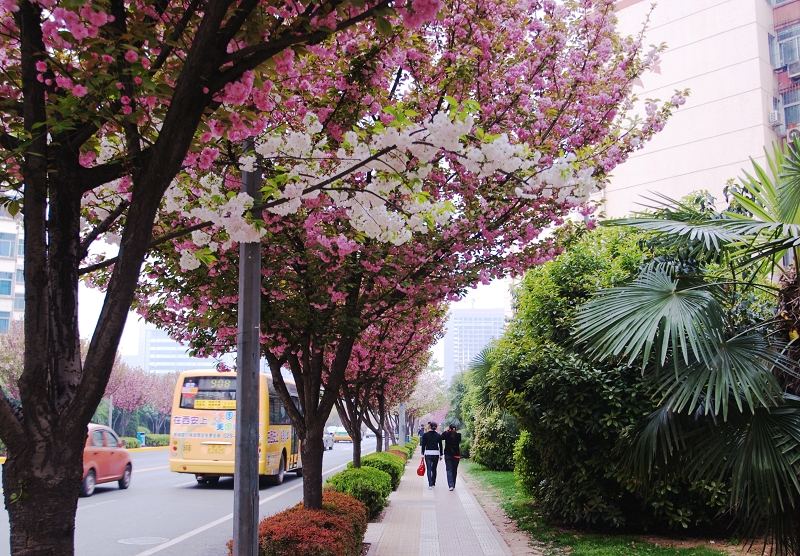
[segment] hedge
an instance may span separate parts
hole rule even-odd
[[[362,466],[366,466],[376,468],[389,474],[392,480],[392,490],[397,490],[405,467],[405,461],[396,455],[384,452],[373,453],[363,457],[361,461]],[[352,467],[352,462],[349,462],[348,468]]]
[[[121,437],[125,444],[125,448],[131,449],[132,448],[137,448],[141,447],[140,443],[138,439],[134,437],[130,437],[125,436]]]
[[[348,495],[327,489],[323,493],[323,507],[317,511],[304,508],[302,503],[260,521],[258,534],[259,556],[360,556],[367,525],[367,510],[364,504]],[[233,555],[233,540],[227,543],[229,556]]]
[[[146,440],[145,445],[154,447],[163,446],[169,446],[169,434],[146,434],[145,438]]]
[[[405,463],[409,459],[408,456],[407,451],[404,450],[400,448],[399,447],[395,448],[390,447],[387,451],[386,453],[392,454],[397,456],[401,458]]]
[[[350,468],[335,474],[328,479],[327,486],[331,489],[351,496],[365,504],[369,514],[369,519],[375,519],[386,505],[388,497],[392,489],[392,480],[389,474],[374,467],[365,466],[360,468]]]

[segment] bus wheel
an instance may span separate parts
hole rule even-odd
[[[219,476],[208,476],[196,475],[196,479],[199,485],[204,486],[213,486],[219,483]]]
[[[303,476],[303,471],[302,467],[298,467],[300,468],[295,469],[295,472],[296,476],[301,477]]]
[[[279,465],[278,473],[274,475],[267,475],[267,483],[273,486],[276,486],[282,484],[284,479],[286,466],[285,461],[285,457],[282,455]]]

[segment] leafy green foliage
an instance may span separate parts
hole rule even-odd
[[[613,356],[600,362],[592,361],[581,347],[574,344],[571,330],[577,315],[600,287],[621,286],[637,274],[641,268],[662,252],[652,248],[644,235],[614,228],[582,236],[554,261],[528,272],[516,294],[517,314],[503,338],[495,346],[487,388],[496,406],[513,414],[523,431],[514,447],[514,467],[521,486],[531,494],[544,518],[558,522],[598,528],[637,529],[683,529],[709,526],[725,504],[725,482],[693,482],[681,466],[654,466],[646,483],[626,468],[626,451],[640,424],[658,407],[659,394],[654,384],[643,377],[640,368],[628,365]],[[671,313],[658,300],[655,310],[662,315]],[[609,319],[627,317],[622,308],[616,314],[604,314]],[[651,340],[661,349],[662,339],[656,335]],[[666,278],[663,296],[671,295]],[[678,325],[677,337],[684,334]]]
[[[383,452],[379,453],[373,453],[363,457],[361,461],[362,467],[372,467],[387,473],[391,478],[391,484],[392,490],[397,490],[404,471],[405,465],[405,461],[396,455]],[[348,463],[348,468],[352,467],[352,463]]]
[[[392,480],[389,474],[374,467],[365,466],[363,467],[346,469],[331,476],[327,482],[327,486],[335,491],[347,494],[362,502],[367,508],[370,520],[377,517],[386,505],[388,497],[392,490]]]
[[[515,419],[506,412],[498,410],[491,410],[483,413],[475,418],[473,435],[470,447],[470,456],[477,462],[493,470],[513,470],[513,448],[518,435],[518,429]]]

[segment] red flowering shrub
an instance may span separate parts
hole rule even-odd
[[[331,491],[325,491],[323,495],[323,508],[319,510],[308,510],[300,504],[260,521],[258,532],[259,546],[259,556],[360,556],[367,523],[367,509],[361,502],[347,495]],[[232,542],[228,542],[228,555],[232,555]]]

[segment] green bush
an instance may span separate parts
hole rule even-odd
[[[145,434],[145,442],[146,446],[158,447],[161,446],[169,446],[169,434]]]
[[[336,491],[350,495],[364,504],[367,508],[370,519],[375,519],[386,505],[388,497],[392,490],[392,480],[389,474],[375,467],[365,466],[360,468],[349,468],[333,475],[327,481],[328,487]]]
[[[513,456],[514,444],[518,437],[519,433],[516,421],[510,414],[496,410],[487,411],[474,419],[474,435],[470,448],[470,457],[482,465],[493,470],[513,470]]]
[[[366,466],[376,468],[389,474],[392,482],[392,490],[397,490],[405,468],[405,462],[398,456],[384,452],[373,453],[363,457],[361,461],[362,466]],[[352,467],[352,462],[349,462],[348,468]]]
[[[406,453],[406,459],[410,459],[413,456],[416,449],[416,445],[410,442],[402,445],[390,445],[386,452],[394,450],[401,451]]]
[[[139,441],[137,438],[124,436],[120,438],[124,441],[125,447],[129,449],[142,447],[141,446]]]
[[[471,449],[472,441],[471,437],[466,435],[467,434],[462,434],[462,439],[459,446],[461,452],[461,456],[465,458],[471,458]]]
[[[598,289],[626,282],[654,254],[646,249],[644,235],[613,228],[584,236],[553,261],[529,271],[516,292],[516,316],[495,348],[486,388],[494,404],[513,415],[522,430],[513,450],[515,473],[521,486],[532,495],[545,518],[565,524],[603,528],[649,529],[685,529],[709,527],[724,507],[728,489],[724,483],[692,482],[681,464],[652,469],[647,485],[637,482],[626,463],[631,441],[648,415],[658,407],[658,398],[642,377],[641,369],[613,363],[596,363],[572,343],[571,330],[577,309]],[[494,430],[498,424],[481,415],[476,421],[472,449],[474,460],[485,455],[478,429]]]
[[[139,425],[139,426],[136,427],[136,432],[139,433],[151,434],[151,433],[150,429],[144,426]]]
[[[391,449],[387,450],[386,453],[395,455],[399,457],[406,463],[407,463],[408,459],[407,453],[405,450],[391,448]]]

